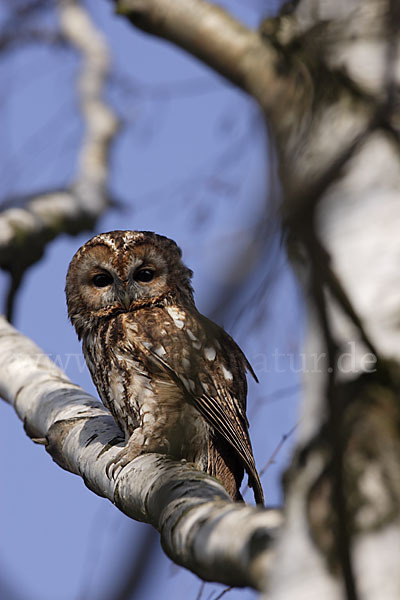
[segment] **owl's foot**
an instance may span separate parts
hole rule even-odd
[[[111,480],[115,480],[123,468],[132,461],[138,456],[142,453],[142,448],[128,442],[125,448],[124,448],[108,463],[106,467],[106,471],[107,477]]]
[[[122,469],[141,454],[146,453],[158,452],[168,454],[169,447],[165,439],[164,443],[160,443],[158,439],[151,438],[151,432],[150,432],[144,428],[137,428],[128,440],[125,447],[106,465],[106,473],[109,479],[116,479]]]

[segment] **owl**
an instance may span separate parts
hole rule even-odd
[[[83,346],[83,352],[93,380],[103,403],[111,413],[125,435],[126,446],[109,466],[108,473],[113,478],[117,467],[122,467],[142,453],[154,452],[189,461],[201,470],[219,479],[234,500],[242,500],[239,490],[245,469],[257,503],[264,504],[263,491],[255,465],[246,419],[247,370],[256,378],[250,365],[240,348],[224,330],[201,314],[195,306],[191,281],[192,271],[183,264],[181,251],[174,241],[152,232],[128,231],[114,231],[94,236],[79,249],[70,263],[66,281],[66,294],[69,317]]]

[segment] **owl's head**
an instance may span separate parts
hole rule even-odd
[[[91,327],[97,319],[165,301],[172,300],[182,303],[193,303],[193,292],[190,282],[192,271],[181,262],[181,251],[174,241],[151,232],[127,231],[113,231],[97,235],[92,238],[79,249],[70,263],[66,280],[66,291],[68,314],[80,338],[87,327]]]

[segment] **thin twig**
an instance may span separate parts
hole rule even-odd
[[[114,0],[117,12],[123,15],[135,26],[161,38],[166,39],[195,56],[233,83],[246,91],[258,101],[264,110],[274,118],[282,113],[282,104],[287,99],[289,82],[294,81],[296,74],[288,69],[285,73],[277,69],[278,54],[274,46],[266,41],[259,32],[245,26],[220,7],[203,0],[171,0],[167,3],[162,0]],[[301,86],[301,82],[297,80],[296,92]]]
[[[74,0],[59,1],[60,33],[65,39],[80,55],[82,66],[77,83],[78,95],[85,124],[85,130],[79,154],[78,171],[74,182],[66,189],[58,189],[30,197],[23,206],[13,206],[0,213],[0,267],[12,274],[18,273],[21,278],[26,270],[41,258],[48,243],[62,233],[75,234],[93,227],[96,221],[110,205],[107,186],[111,143],[118,130],[118,121],[111,108],[103,99],[105,86],[109,70],[109,54],[108,45],[83,5]],[[15,294],[13,289],[8,301],[14,301]],[[13,308],[9,306],[9,314]]]
[[[196,600],[201,600],[202,595],[205,588],[206,582],[204,581],[202,581],[198,593],[196,597]]]
[[[265,464],[260,470],[259,473],[260,477],[262,477],[271,465],[274,463],[277,456],[284,444],[288,439],[294,432],[298,426],[298,423],[290,429],[288,433],[283,434],[279,442],[268,460]]]
[[[303,387],[300,383],[295,384],[281,388],[279,388],[268,394],[267,394],[265,398],[262,396],[257,397],[248,411],[248,416],[251,423],[252,420],[259,411],[264,401],[264,405],[268,405],[279,400],[283,398],[288,397],[296,393],[301,391]]]
[[[214,600],[219,600],[227,593],[233,589],[233,587],[231,586],[226,588],[217,596],[216,596]]]
[[[264,465],[259,472],[260,477],[262,477],[271,465],[274,463],[277,456],[284,444],[288,439],[294,432],[298,425],[299,424],[295,424],[286,434],[283,434],[280,440],[276,446],[268,460]],[[242,495],[244,496],[249,490],[249,486],[247,483],[243,490]]]

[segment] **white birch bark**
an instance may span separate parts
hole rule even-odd
[[[12,327],[4,318],[0,316],[0,394],[3,399],[13,405],[27,432],[33,440],[46,445],[46,449],[60,466],[82,477],[87,485],[93,492],[110,500],[123,512],[134,519],[149,523],[160,531],[163,548],[173,561],[189,569],[204,579],[234,586],[251,586],[262,590],[266,585],[273,554],[274,543],[282,522],[281,511],[272,509],[267,510],[232,502],[220,483],[184,462],[175,462],[162,455],[152,454],[140,456],[123,469],[113,481],[106,476],[106,465],[121,450],[121,443],[115,445],[121,433],[108,411],[96,400],[70,381],[66,376],[35,344]]]

